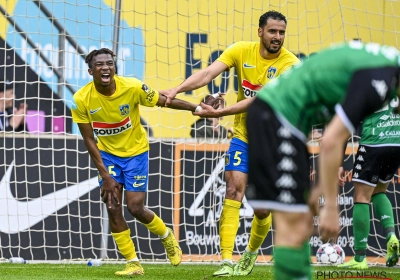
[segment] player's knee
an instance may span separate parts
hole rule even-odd
[[[230,200],[242,201],[244,194],[244,192],[243,192],[239,189],[234,186],[228,187],[228,184],[226,188],[226,193],[225,198],[232,199]]]
[[[271,212],[269,210],[265,210],[255,209],[254,211],[254,215],[260,220],[262,220],[266,218],[270,215]]]
[[[115,204],[111,204],[111,208],[107,207],[107,212],[109,217],[111,218],[115,217],[115,218],[124,216],[122,214],[122,206],[120,203],[119,205]]]
[[[144,205],[140,204],[132,204],[127,206],[128,210],[132,216],[134,216],[136,219],[141,220],[142,216],[144,215],[145,209]]]

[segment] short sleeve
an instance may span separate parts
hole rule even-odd
[[[398,82],[399,70],[397,67],[383,67],[379,68],[363,69],[355,72],[348,86],[346,97],[341,105],[338,104],[335,108],[336,112],[340,117],[350,132],[353,132],[359,123],[365,118],[377,110],[381,108],[394,97],[391,94]]]
[[[157,103],[159,99],[159,93],[158,91],[151,88],[145,84],[143,83],[141,83],[141,85],[140,89],[137,90],[139,99],[139,104],[148,107],[154,107]]]
[[[74,102],[72,105],[71,112],[73,121],[76,123],[90,123],[90,121],[88,117],[87,111],[81,99],[76,95],[74,97]]]
[[[228,47],[220,56],[217,60],[225,64],[230,68],[234,67],[236,64],[236,59],[235,59],[238,53],[241,49],[240,43],[235,43]]]

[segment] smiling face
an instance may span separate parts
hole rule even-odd
[[[281,49],[284,42],[286,30],[286,25],[285,21],[272,19],[271,18],[267,20],[267,24],[262,28],[258,28],[258,35],[263,46],[268,53],[273,54],[278,53]]]
[[[112,84],[114,83],[115,67],[114,61],[111,55],[109,54],[98,54],[92,58],[91,64],[89,69],[88,70],[89,74],[93,76],[93,80],[96,86],[100,86],[107,87]]]

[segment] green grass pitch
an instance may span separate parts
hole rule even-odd
[[[115,271],[124,269],[124,264],[106,264],[96,267],[89,267],[83,264],[15,264],[2,263],[0,266],[0,280],[19,280],[23,279],[30,280],[72,279],[122,279],[114,275]],[[145,270],[145,275],[132,277],[137,279],[172,280],[177,280],[181,279],[190,280],[209,280],[214,279],[211,274],[217,269],[217,264],[182,264],[176,267],[166,264],[156,264],[142,263]],[[392,268],[376,267],[373,267],[363,272],[365,276],[372,276],[367,278],[340,278],[343,279],[391,279],[395,280],[400,279],[400,269],[397,267]],[[245,280],[262,279],[273,279],[272,272],[272,266],[268,265],[256,265],[251,275],[244,277],[233,277],[233,279],[237,279],[241,278]],[[337,277],[338,273],[344,273],[347,271],[338,269],[333,266],[328,267],[318,266],[314,266],[313,275],[315,279],[339,279],[330,277]],[[380,277],[372,277],[374,275],[380,275]],[[352,272],[355,277],[357,272]],[[320,275],[325,272],[325,276]]]

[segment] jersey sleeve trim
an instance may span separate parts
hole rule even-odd
[[[348,117],[343,109],[343,108],[340,104],[336,104],[335,107],[335,111],[336,113],[340,118],[350,133],[354,133],[355,132],[355,128],[354,126]]]

